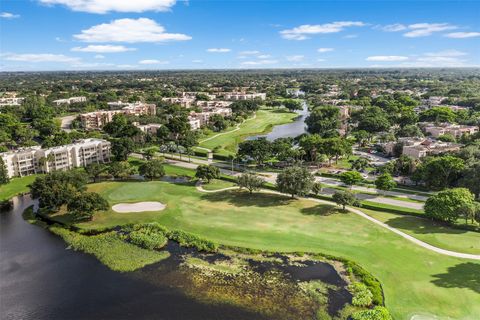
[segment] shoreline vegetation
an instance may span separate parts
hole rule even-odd
[[[296,252],[292,253],[272,252],[222,245],[181,230],[170,230],[156,223],[130,224],[119,228],[103,230],[93,234],[80,230],[74,231],[67,225],[61,225],[43,216],[36,216],[33,212],[33,207],[28,207],[23,215],[27,221],[44,227],[64,240],[70,248],[95,256],[99,261],[114,271],[129,272],[170,259],[179,259],[180,263],[178,268],[183,274],[186,281],[179,284],[186,294],[197,300],[207,303],[227,303],[267,316],[283,319],[314,317],[318,319],[345,319],[349,316],[363,312],[375,307],[383,307],[383,292],[380,282],[363,268],[351,260],[315,253]],[[335,271],[325,279],[308,279],[296,280],[287,272],[293,268],[301,274],[303,269],[323,267]],[[170,253],[167,242],[180,247]],[[364,295],[368,296],[366,303],[357,303]],[[353,287],[363,286],[363,292],[356,292]],[[335,273],[339,279],[334,283],[330,283]],[[152,244],[152,239],[158,239],[160,234],[162,239]],[[179,252],[183,253],[178,257],[171,257]],[[340,301],[331,301],[332,295]],[[289,301],[288,308],[285,307],[285,300]]]

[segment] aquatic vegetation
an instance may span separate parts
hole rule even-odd
[[[352,302],[353,306],[367,307],[371,305],[372,303],[372,298],[373,296],[369,289],[367,288],[365,284],[357,282],[351,284],[348,288],[353,295]]]
[[[389,312],[385,307],[378,306],[372,309],[366,310],[365,310],[357,312],[352,315],[352,320],[392,320],[392,317]]]
[[[144,249],[132,244],[126,242],[115,232],[108,232],[97,235],[89,236],[83,235],[58,226],[50,226],[50,231],[64,239],[66,243],[75,250],[79,250],[93,255],[112,270],[121,272],[132,271],[153,263],[163,260],[169,256],[168,252],[161,252]]]
[[[130,242],[143,248],[152,250],[155,249],[160,249],[166,245],[168,240],[165,234],[166,230],[162,228],[157,224],[145,224],[141,225],[135,225],[132,231],[128,234],[127,238]]]

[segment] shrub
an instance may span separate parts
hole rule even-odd
[[[392,318],[389,312],[385,307],[378,306],[373,309],[365,310],[354,313],[351,317],[352,320],[392,320]]]
[[[168,238],[177,242],[182,246],[191,247],[195,247],[200,251],[215,252],[218,250],[218,246],[214,242],[207,240],[201,238],[195,235],[179,230],[174,230],[167,233]]]
[[[345,260],[345,264],[348,272],[351,274],[355,275],[356,278],[366,285],[369,290],[372,294],[372,300],[374,304],[379,305],[383,305],[383,296],[381,284],[374,276],[369,273],[364,269],[354,262],[349,260]]]
[[[356,282],[349,285],[348,289],[349,289],[353,296],[352,300],[352,304],[355,306],[364,307],[370,306],[372,303],[372,299],[373,295],[364,283]]]
[[[165,246],[168,240],[166,236],[167,229],[163,227],[156,223],[148,223],[144,224],[139,224],[126,226],[122,228],[122,231],[129,234],[124,237],[130,242],[143,248],[152,250],[155,249],[159,249]]]

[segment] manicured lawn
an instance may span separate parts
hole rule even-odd
[[[237,186],[237,184],[233,182],[223,180],[215,179],[210,182],[210,183],[202,185],[203,189],[208,190],[218,190],[231,187]]]
[[[19,194],[24,193],[29,191],[28,185],[32,183],[38,175],[32,175],[30,176],[23,177],[11,179],[9,183],[4,185],[0,185],[0,201],[6,200],[11,198]]]
[[[293,251],[326,253],[354,260],[378,277],[384,288],[387,306],[391,311],[395,319],[409,319],[416,314],[428,314],[450,319],[475,319],[480,313],[480,263],[441,255],[422,248],[395,234],[351,213],[339,214],[332,206],[319,204],[305,200],[292,200],[282,196],[231,191],[207,194],[197,191],[193,185],[181,185],[163,182],[107,182],[89,186],[90,190],[99,192],[111,203],[157,200],[168,205],[163,212],[121,213],[106,212],[97,214],[94,221],[79,225],[86,228],[95,228],[135,222],[156,221],[172,229],[181,229],[223,244],[274,251]],[[445,233],[451,242],[467,242],[462,234]]]
[[[237,145],[247,137],[253,135],[269,132],[273,126],[290,122],[298,116],[298,114],[290,112],[285,112],[281,110],[270,110],[262,109],[256,112],[256,119],[251,118],[240,125],[240,130],[225,134],[219,136],[210,140],[200,143],[199,146],[205,148],[213,150],[214,148],[219,147],[216,153],[224,155],[234,154],[236,151]],[[233,131],[232,127],[225,131]],[[213,136],[219,133],[213,133],[209,136]]]
[[[382,221],[390,226],[402,231],[432,245],[449,250],[460,252],[476,254],[480,254],[480,233],[456,228],[452,228],[436,222],[418,217],[363,209],[361,210],[378,220]]]

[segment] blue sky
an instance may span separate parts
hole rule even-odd
[[[254,68],[420,67],[464,67],[480,65],[480,2],[474,1],[234,1],[121,0],[2,0],[0,6],[1,53],[0,71],[55,70],[196,69]]]

